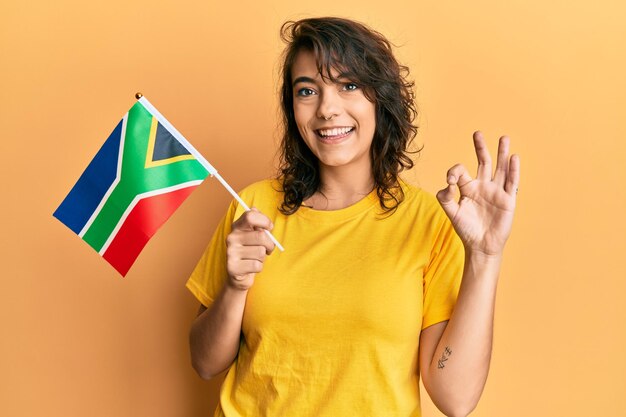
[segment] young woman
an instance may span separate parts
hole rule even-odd
[[[187,285],[202,304],[189,335],[193,366],[202,377],[210,378],[228,369],[215,416],[420,416],[419,375],[435,404],[448,416],[465,416],[476,406],[487,378],[491,351],[495,294],[503,249],[511,228],[519,178],[519,157],[509,155],[509,139],[500,138],[495,174],[481,133],[473,134],[479,169],[474,179],[462,165],[454,165],[447,173],[447,186],[435,197],[400,180],[399,172],[412,167],[408,146],[416,133],[412,86],[405,78],[406,68],[398,64],[385,37],[361,24],[339,18],[318,18],[285,23],[281,34],[287,43],[282,70],[282,108],[284,115],[281,170],[278,178],[250,185],[240,195],[256,209],[246,212],[233,201]],[[287,250],[277,252],[264,231],[269,229]]]

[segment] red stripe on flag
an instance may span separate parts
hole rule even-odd
[[[161,225],[165,222],[196,187],[191,186],[182,189],[142,199],[137,204],[128,216],[103,256],[122,276],[126,274],[144,247]]]

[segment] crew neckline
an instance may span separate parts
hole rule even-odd
[[[300,206],[295,214],[301,217],[312,220],[321,221],[336,221],[347,220],[371,209],[379,202],[378,196],[375,187],[370,193],[351,205],[337,210],[319,210],[306,206]]]

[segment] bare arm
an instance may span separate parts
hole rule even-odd
[[[225,286],[209,309],[201,305],[198,315],[193,324],[190,333],[190,347],[193,367],[200,376],[207,380],[214,377],[227,368],[233,361],[238,353],[243,313],[247,292],[235,290]]]
[[[253,285],[255,275],[262,270],[264,258],[273,251],[274,245],[262,229],[271,230],[272,224],[266,216],[254,209],[243,214],[233,225],[233,229],[227,238],[227,263],[228,279],[220,292],[209,308],[201,307],[190,331],[190,348],[193,367],[202,378],[210,379],[226,369],[236,357],[238,352],[244,308],[248,290]]]
[[[420,365],[423,382],[431,398],[440,410],[448,416],[466,416],[476,407],[487,379],[492,348],[494,308],[497,278],[500,263],[498,259],[489,260],[477,259],[467,254],[462,283],[456,305],[449,321],[435,324],[423,330],[420,339]]]
[[[517,155],[509,157],[509,139],[503,136],[499,142],[497,166],[492,177],[491,160],[480,131],[476,132],[473,137],[479,166],[476,179],[472,179],[463,165],[456,165],[448,171],[448,186],[436,195],[465,247],[465,264],[459,296],[450,320],[424,329],[420,338],[420,367],[424,385],[437,407],[448,416],[466,416],[475,408],[480,398],[487,378],[492,348],[494,311],[497,282],[505,243],[510,233],[515,206],[520,164]],[[461,194],[460,200],[456,202],[454,190],[457,186]]]

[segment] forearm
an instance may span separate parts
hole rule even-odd
[[[467,252],[466,256],[463,276],[459,294],[453,313],[431,357],[427,358],[429,362],[428,369],[423,369],[422,373],[426,372],[424,382],[430,395],[437,406],[448,415],[466,415],[474,409],[482,393],[488,375],[492,346],[494,308],[497,283],[502,256],[488,256]]]
[[[225,285],[209,309],[198,315],[193,324],[190,333],[190,345],[192,364],[194,368],[202,378],[209,379],[215,376],[227,368],[233,361],[237,355],[239,347],[242,321],[247,292]]]

